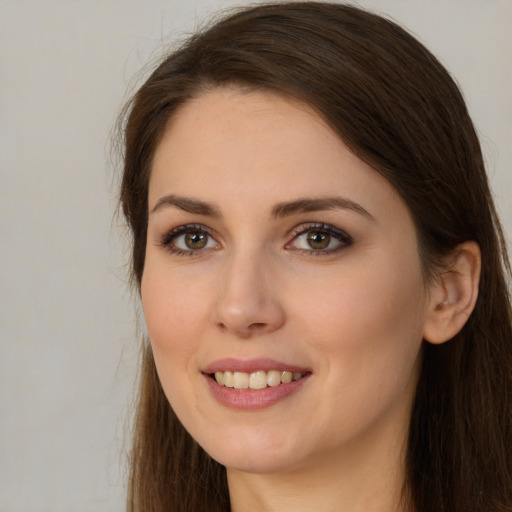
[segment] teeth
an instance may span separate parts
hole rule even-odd
[[[276,370],[272,370],[268,372],[267,373],[267,385],[272,387],[275,386],[279,385],[281,382],[281,372]]]
[[[262,371],[256,371],[258,372],[251,373],[249,377],[249,388],[254,389],[262,389],[266,387],[267,387],[267,379],[266,372]]]
[[[217,383],[226,387],[238,389],[252,389],[254,390],[263,389],[268,386],[273,387],[282,384],[286,384],[298,380],[303,377],[302,373],[298,372],[271,370],[267,372],[263,371],[257,371],[250,374],[242,372],[215,372],[214,376]]]
[[[227,371],[229,372],[224,372],[223,377],[223,385],[226,387],[234,388],[234,377],[233,372],[231,372]]]
[[[290,383],[292,380],[292,372],[288,371],[283,371],[281,374],[281,382],[284,383]]]
[[[234,372],[233,375],[233,380],[234,388],[237,389],[247,389],[249,386],[249,374],[241,372]]]

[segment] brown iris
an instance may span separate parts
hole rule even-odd
[[[307,238],[307,242],[310,247],[315,250],[319,250],[326,249],[329,245],[331,239],[330,235],[324,232],[317,231],[313,231],[308,233]]]
[[[192,250],[196,250],[203,249],[207,244],[208,239],[208,235],[204,233],[198,232],[190,232],[185,235],[185,244],[188,248]]]

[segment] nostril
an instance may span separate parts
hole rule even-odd
[[[230,332],[240,337],[245,338],[270,332],[281,327],[284,322],[284,311],[279,302],[269,299],[253,300],[254,298],[241,296],[236,300],[232,297],[226,297],[216,302],[212,311],[212,318],[213,322],[221,332],[225,333]]]

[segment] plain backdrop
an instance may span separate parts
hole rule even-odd
[[[120,107],[148,71],[140,71],[172,41],[193,31],[200,22],[219,9],[244,2],[201,0],[0,0],[0,314],[1,338],[0,377],[0,512],[107,512],[124,509],[127,436],[136,370],[138,343],[134,326],[134,306],[126,282],[125,265],[128,254],[119,221],[115,217],[117,168],[110,155],[111,135]],[[507,234],[512,232],[512,92],[512,0],[365,0],[358,3],[388,15],[406,26],[440,58],[461,85],[480,135],[490,175]]]

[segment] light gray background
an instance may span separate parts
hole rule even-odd
[[[141,82],[131,78],[172,39],[194,29],[200,21],[218,9],[241,2],[205,0],[0,0],[0,322],[1,328],[0,391],[0,512],[87,511],[104,512],[124,509],[125,437],[136,370],[137,348],[130,295],[124,282],[126,254],[118,222],[112,219],[115,206],[115,172],[109,158],[109,135],[128,87]],[[359,4],[386,13],[407,26],[446,64],[461,85],[480,134],[493,186],[508,234],[512,231],[512,150],[512,30],[512,0],[364,0]]]

